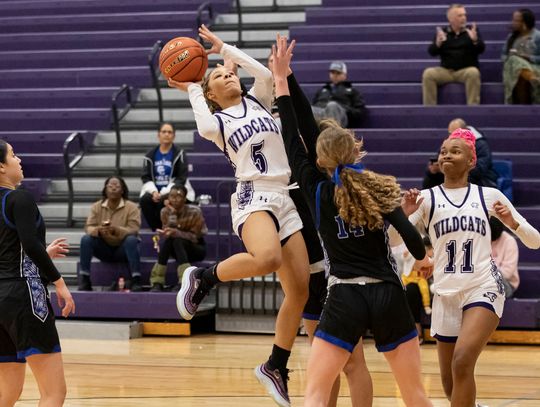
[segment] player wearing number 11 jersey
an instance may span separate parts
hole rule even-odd
[[[233,228],[245,245],[247,252],[234,255],[209,268],[188,268],[184,274],[180,291],[177,298],[177,306],[183,318],[191,320],[197,308],[212,286],[221,281],[229,281],[277,272],[285,297],[277,316],[274,346],[269,360],[255,369],[255,374],[279,406],[290,406],[287,385],[288,374],[287,363],[292,348],[308,293],[309,267],[307,251],[301,234],[302,222],[289,195],[289,180],[291,172],[279,128],[269,111],[271,106],[273,83],[271,72],[255,60],[236,48],[226,44],[202,25],[199,32],[201,37],[213,44],[210,53],[220,53],[224,59],[239,65],[255,78],[254,86],[245,94],[240,85],[240,80],[233,70],[224,66],[219,66],[207,75],[202,85],[170,82],[172,86],[188,91],[198,130],[201,136],[214,142],[225,155],[233,167],[237,181],[236,193],[231,196],[231,205]]]
[[[443,386],[452,406],[473,406],[475,402],[474,368],[479,355],[498,324],[503,311],[505,298],[501,275],[491,258],[491,234],[488,217],[493,216],[498,218],[530,248],[540,248],[540,233],[529,224],[515,209],[506,197],[498,190],[469,184],[467,180],[469,172],[476,164],[475,137],[469,130],[457,129],[441,146],[438,161],[445,178],[443,185],[421,192],[422,198],[416,204],[416,197],[406,194],[412,204],[410,209],[420,208],[410,216],[409,220],[428,232],[434,248],[434,269],[433,273],[435,293],[431,319],[431,335],[436,338]]]

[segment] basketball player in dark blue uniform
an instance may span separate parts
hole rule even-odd
[[[57,240],[46,249],[45,242],[45,225],[33,198],[28,191],[15,189],[24,177],[19,159],[15,154],[11,146],[0,139],[0,204],[1,208],[0,221],[0,407],[12,407],[21,394],[25,376],[25,363],[28,362],[35,376],[41,394],[39,406],[62,407],[65,398],[66,388],[59,338],[55,327],[54,316],[46,286],[50,281],[55,285],[60,307],[63,305],[62,314],[65,318],[75,310],[75,304],[63,279],[52,262],[51,257],[62,257],[68,248],[63,240]]]
[[[300,189],[294,189],[289,192],[303,223],[302,233],[308,252],[310,267],[309,296],[303,311],[304,327],[312,341],[323,309],[327,294],[326,262],[321,242],[313,221],[309,207]],[[314,165],[316,164],[316,142],[321,130],[331,126],[340,126],[333,120],[323,120],[318,124],[313,116],[310,103],[300,87],[292,71],[287,78],[290,93],[296,116],[303,119],[298,123],[300,132],[310,162]],[[373,389],[371,377],[365,361],[362,344],[360,341],[360,346],[356,346],[343,370],[349,383],[351,401],[353,407],[364,407],[371,406],[373,402]],[[339,374],[333,387],[327,407],[336,407],[339,394],[340,382]]]
[[[288,88],[287,77],[293,45],[287,48],[287,39],[278,35],[277,48],[273,50],[277,102],[283,127],[283,136],[292,172],[307,200],[328,256],[330,271],[328,296],[313,343],[307,370],[307,385],[304,405],[322,407],[327,405],[333,382],[348,360],[351,352],[367,329],[372,329],[377,350],[384,353],[390,365],[407,406],[424,407],[432,405],[426,396],[421,382],[419,349],[416,328],[389,248],[386,221],[399,231],[412,255],[420,261],[420,266],[428,266],[433,263],[427,258],[421,237],[407,219],[400,206],[400,190],[395,178],[374,173],[363,169],[359,162],[363,155],[360,142],[355,141],[353,134],[346,129],[330,128],[321,132],[316,145],[317,165],[333,177],[331,181],[310,162],[298,134],[298,126]]]

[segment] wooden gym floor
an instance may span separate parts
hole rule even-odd
[[[148,337],[127,341],[66,340],[62,342],[68,388],[66,407],[110,407],[139,406],[164,407],[208,407],[275,406],[252,374],[253,368],[267,358],[272,346],[272,335],[240,335],[207,334],[181,338]],[[528,407],[540,407],[540,346],[489,345],[481,356],[476,372],[479,401],[491,407],[513,406]],[[383,357],[375,351],[372,341],[368,340],[365,347],[366,357],[374,385],[374,407],[402,406],[394,380]],[[290,375],[289,389],[293,406],[302,406],[305,381],[305,368],[309,350],[307,338],[298,337],[289,366],[293,371]],[[435,407],[450,406],[443,396],[439,377],[435,344],[422,345],[422,362],[425,387]],[[36,406],[38,397],[37,386],[28,368],[25,388],[17,407]],[[347,386],[344,379],[338,406],[350,406]]]

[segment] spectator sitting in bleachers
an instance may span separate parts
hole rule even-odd
[[[504,62],[503,71],[504,95],[506,104],[523,104],[540,103],[540,31],[535,28],[535,17],[532,11],[528,9],[521,9],[513,13],[512,24],[512,32],[508,37],[503,49],[503,53],[502,58]]]
[[[165,283],[165,277],[168,259],[173,256],[176,260],[177,266],[178,283],[174,290],[179,291],[184,271],[195,261],[202,261],[206,254],[206,247],[204,236],[208,230],[201,210],[198,206],[186,204],[187,189],[183,186],[172,186],[168,198],[169,203],[161,211],[162,229],[157,229],[160,239],[156,246],[158,250],[158,261],[153,267],[150,279],[152,286],[151,291],[162,291]]]
[[[436,35],[428,50],[430,56],[440,56],[442,66],[426,68],[422,75],[423,105],[437,105],[437,87],[446,83],[455,82],[465,83],[467,105],[476,105],[480,103],[481,78],[479,68],[478,55],[484,51],[485,45],[474,22],[471,26],[467,26],[467,17],[465,7],[460,4],[453,4],[448,8],[447,16],[450,25],[444,28],[437,27]]]
[[[140,213],[136,204],[128,200],[128,189],[124,180],[117,176],[111,176],[105,182],[102,192],[102,199],[93,204],[85,225],[85,235],[81,238],[80,251],[79,291],[91,291],[91,258],[95,257],[105,262],[128,262],[131,278],[126,283],[126,287],[134,291],[141,291],[139,242],[138,235],[140,228]],[[115,282],[111,288],[115,288]]]
[[[151,149],[144,158],[143,167],[143,172],[141,177],[143,184],[140,194],[140,206],[143,215],[151,229],[155,230],[161,226],[160,213],[168,193],[173,185],[185,185],[188,191],[187,199],[190,201],[195,201],[195,194],[188,180],[188,166],[185,154],[183,150],[179,149],[174,145],[175,133],[175,129],[172,123],[160,123],[158,137],[159,145]]]
[[[503,223],[494,217],[490,217],[489,222],[491,231],[492,249],[492,257],[497,267],[501,272],[502,275],[506,298],[512,298],[519,285],[520,281],[518,270],[519,250],[516,240],[510,233],[506,232]]]
[[[468,125],[461,117],[451,120],[448,126],[449,135],[458,128],[468,129],[472,132],[476,139],[475,143],[477,159],[475,168],[470,171],[469,176],[469,182],[479,185],[484,186],[497,188],[497,174],[493,168],[491,152],[489,144],[482,132],[472,126]],[[437,163],[433,163],[434,158],[431,158],[423,182],[423,188],[427,189],[441,184],[443,180],[443,176]]]
[[[329,71],[329,81],[315,94],[312,104],[312,108],[314,116],[318,120],[329,118],[336,120],[342,127],[354,128],[359,126],[367,113],[364,101],[359,91],[353,87],[352,83],[347,80],[347,67],[345,63],[340,61],[335,61],[330,64]]]

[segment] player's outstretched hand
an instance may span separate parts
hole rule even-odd
[[[50,258],[53,259],[58,258],[65,257],[68,252],[69,254],[69,245],[66,240],[66,238],[57,238],[59,239],[55,239],[52,243],[48,245],[46,250]]]
[[[276,79],[286,79],[290,71],[289,65],[293,55],[292,51],[293,51],[295,44],[294,39],[288,46],[288,40],[286,36],[282,36],[278,33],[276,37],[276,44],[272,45],[272,51],[273,63],[272,61],[273,74]]]
[[[62,307],[62,316],[66,318],[71,314],[75,314],[75,303],[70,292],[62,277],[54,282],[56,288],[56,292],[58,304],[61,309]]]
[[[404,212],[407,217],[416,211],[420,206],[424,199],[424,198],[420,196],[420,191],[415,188],[407,190],[403,194],[401,202],[401,206]]]
[[[169,77],[168,82],[169,87],[176,88],[184,92],[186,92],[188,91],[188,87],[194,83],[195,82],[180,82],[176,81]]]
[[[496,201],[493,206],[493,208],[498,218],[506,225],[510,227],[515,231],[519,226],[518,222],[516,222],[512,215],[511,211],[508,206],[504,204],[500,201]]]
[[[224,43],[218,36],[212,33],[203,23],[199,29],[199,35],[204,41],[208,42],[212,45],[210,49],[206,51],[207,55],[212,54],[219,54]]]

